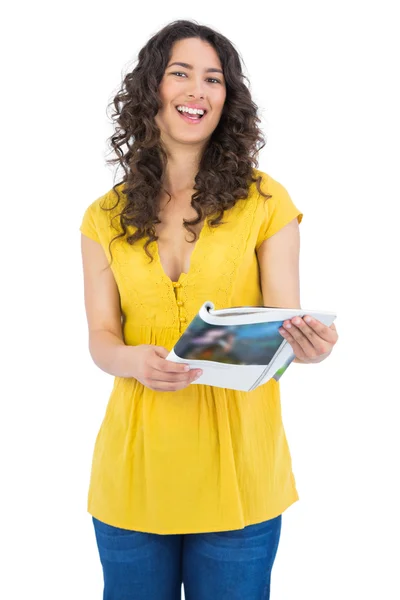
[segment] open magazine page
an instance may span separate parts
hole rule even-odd
[[[307,311],[299,308],[295,309],[271,307],[238,307],[215,310],[212,302],[205,302],[199,310],[199,314],[203,321],[217,325],[237,325],[255,323],[262,323],[274,321],[283,321],[298,316],[309,314],[319,318],[318,315],[331,315],[335,319],[335,314],[324,311],[311,310]]]
[[[282,321],[240,324],[212,324],[204,321],[198,314],[176,344],[174,350],[176,355],[184,359],[189,359],[193,361],[208,361],[227,365],[268,366],[281,346],[286,342],[277,329],[282,326]]]
[[[258,380],[262,375],[265,368],[262,366],[253,366],[235,365],[220,363],[209,361],[199,361],[188,359],[183,359],[175,354],[173,349],[166,358],[175,362],[184,362],[189,364],[193,368],[202,368],[203,374],[196,380],[190,384],[195,385],[201,384],[243,391],[249,391],[252,389],[254,382]]]
[[[270,379],[272,378],[278,381],[293,361],[295,356],[289,343],[285,340],[284,344],[282,344],[267,368],[256,383],[255,382],[254,388],[266,383]]]
[[[201,367],[204,374],[191,385],[203,384],[248,391],[266,382],[273,377],[278,380],[286,370],[294,358],[291,347],[278,331],[284,320],[298,314],[307,314],[300,309],[284,309],[260,307],[241,307],[218,310],[214,310],[214,304],[206,301],[166,359],[178,362],[187,362],[192,368]],[[327,320],[335,318],[331,316]]]
[[[193,367],[199,367],[203,368],[203,375],[193,384],[201,384],[214,385],[233,389],[250,390],[263,375],[266,369],[275,356],[278,350],[285,342],[284,338],[278,333],[278,328],[282,325],[282,321],[260,322],[240,323],[237,314],[233,322],[228,316],[220,317],[216,324],[214,319],[200,310],[199,314],[193,320],[177,343],[168,359],[188,362]]]
[[[287,354],[289,354],[288,358],[286,359],[284,364],[279,368],[278,369],[273,377],[278,382],[280,378],[284,373],[288,367],[293,361],[295,358],[295,354],[291,351]],[[261,382],[264,383],[264,382],[265,381]]]

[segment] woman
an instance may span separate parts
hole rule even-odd
[[[81,224],[86,314],[88,320],[90,353],[97,366],[115,377],[106,413],[95,443],[88,500],[104,574],[104,600],[179,600],[183,581],[186,600],[269,599],[271,570],[279,543],[282,513],[298,499],[288,447],[281,418],[279,384],[273,379],[250,393],[194,384],[200,370],[167,361],[166,356],[205,300],[212,300],[216,308],[244,305],[299,307],[299,225],[302,215],[282,185],[256,168],[258,151],[264,146],[256,107],[243,80],[239,54],[223,35],[189,21],[176,21],[157,32],[140,51],[137,66],[125,77],[123,87],[114,99],[117,128],[110,141],[124,172],[123,180],[87,207]],[[337,339],[336,330],[314,320],[293,319],[281,330],[301,363],[317,362],[327,357]]]

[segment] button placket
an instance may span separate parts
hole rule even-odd
[[[178,316],[180,327],[181,328],[186,324],[187,320],[186,313],[183,300],[182,299],[182,287],[181,283],[177,282],[173,282],[175,283],[173,284],[176,298],[176,302],[178,309]]]

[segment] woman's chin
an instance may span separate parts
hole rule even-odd
[[[203,144],[209,139],[210,135],[205,134],[204,131],[201,135],[199,132],[176,132],[175,135],[171,136],[174,141],[178,143],[187,144]]]

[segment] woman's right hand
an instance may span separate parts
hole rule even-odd
[[[190,369],[189,365],[165,360],[170,351],[161,346],[143,344],[130,347],[132,354],[133,362],[132,369],[134,378],[150,389],[157,391],[175,391],[183,389],[189,385],[202,374],[201,369]]]

